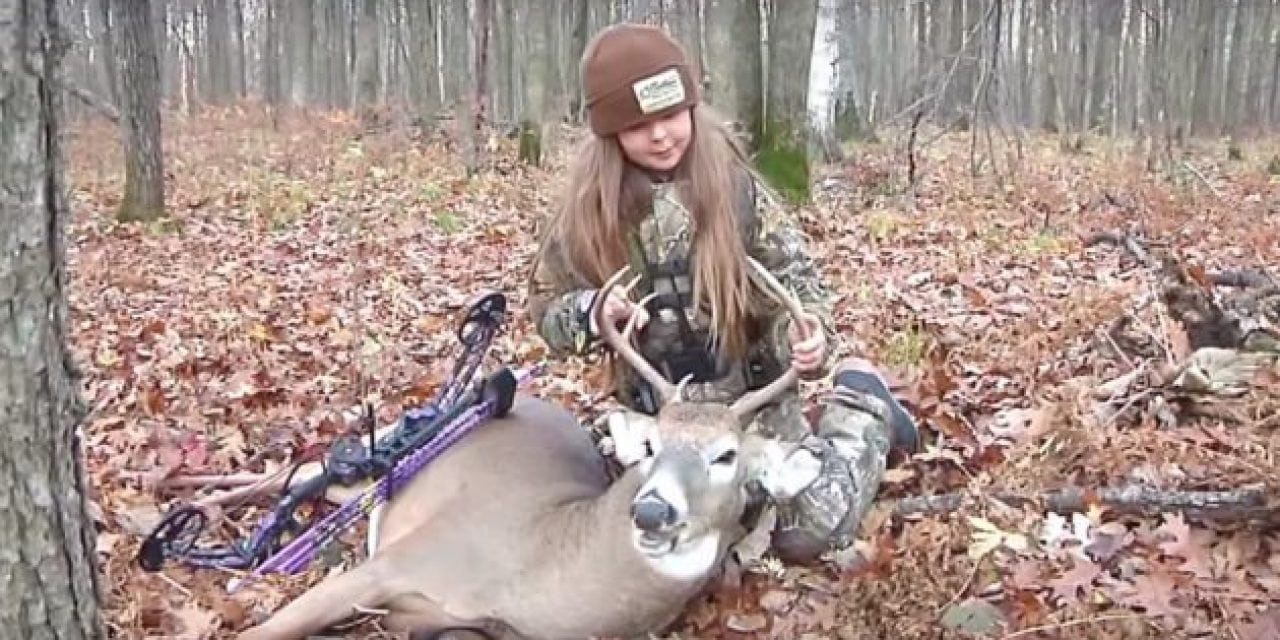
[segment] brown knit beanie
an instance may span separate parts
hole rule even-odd
[[[636,124],[668,115],[679,109],[694,106],[699,100],[699,87],[694,80],[696,71],[690,64],[682,47],[660,28],[639,24],[624,23],[607,27],[595,35],[585,48],[581,64],[581,73],[590,127],[595,134],[603,136],[611,135]]]

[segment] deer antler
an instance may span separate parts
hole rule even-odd
[[[748,256],[749,277],[769,295],[787,307],[793,321],[799,328],[804,337],[808,337],[809,329],[804,320],[804,312],[799,300],[761,264]],[[787,371],[765,387],[742,395],[730,407],[731,411],[740,418],[751,415],[797,382],[800,376],[794,367],[789,367]]]
[[[667,380],[630,344],[629,339],[632,332],[632,325],[636,319],[634,315],[626,330],[626,336],[621,335],[612,321],[604,317],[603,311],[607,298],[629,270],[629,266],[624,266],[610,277],[599,290],[593,302],[590,312],[604,341],[652,386],[663,404],[679,398],[682,390]]]
[[[683,395],[684,389],[689,382],[689,376],[675,384],[665,379],[630,343],[629,339],[632,333],[636,319],[635,315],[621,334],[615,325],[603,316],[604,303],[608,296],[627,273],[629,266],[624,266],[610,277],[600,289],[593,302],[591,314],[605,342],[609,345],[652,386],[663,404],[679,400]],[[808,336],[809,329],[804,323],[804,312],[799,300],[764,267],[748,256],[749,277],[768,294],[784,305],[804,336]],[[734,414],[743,417],[755,412],[799,380],[799,373],[793,368],[789,368],[784,374],[765,387],[745,394],[736,400],[730,408]]]

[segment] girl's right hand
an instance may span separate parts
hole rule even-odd
[[[649,314],[646,310],[614,291],[610,293],[604,304],[602,311],[605,318],[614,323],[614,325],[620,327],[630,320],[633,315],[638,315],[636,322],[636,330],[642,329],[649,319]],[[598,335],[600,330],[592,318],[592,331]]]

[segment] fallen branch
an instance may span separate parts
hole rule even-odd
[[[1184,160],[1182,164],[1192,173],[1219,199],[1223,199],[1223,195],[1201,172],[1188,161]]]
[[[1101,231],[1087,236],[1083,241],[1085,248],[1101,244],[1108,244],[1125,249],[1136,259],[1145,266],[1155,268],[1160,266],[1158,261],[1154,259],[1140,241],[1125,233]]]
[[[1141,514],[1181,511],[1200,518],[1222,520],[1261,520],[1267,522],[1280,521],[1280,505],[1267,505],[1267,491],[1262,487],[1249,487],[1226,491],[1190,491],[1155,488],[1138,484],[1115,488],[1089,489],[1074,487],[1045,492],[1031,496],[998,491],[989,497],[1016,506],[1039,504],[1044,510],[1061,513],[1084,512],[1093,504],[1105,506],[1118,513]],[[933,515],[956,511],[976,497],[968,492],[955,492],[930,496],[918,496],[900,499],[894,502],[893,513],[898,516]]]
[[[1228,270],[1208,274],[1213,285],[1238,288],[1260,288],[1273,286],[1275,282],[1270,276],[1263,272],[1246,270]]]
[[[120,115],[117,109],[107,101],[71,81],[63,80],[60,84],[70,94],[117,126],[120,121]]]

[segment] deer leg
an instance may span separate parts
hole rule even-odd
[[[394,596],[386,602],[385,607],[392,612],[382,618],[384,627],[397,631],[407,631],[411,640],[525,640],[505,625],[489,619],[467,619],[448,613],[435,602],[419,593],[406,592]]]

